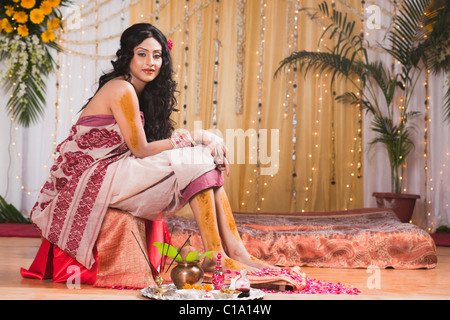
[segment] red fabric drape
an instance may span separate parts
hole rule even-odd
[[[85,284],[92,284],[95,282],[97,270],[97,263],[94,264],[90,270],[86,268],[73,258],[56,246],[52,244],[46,239],[42,239],[42,243],[32,264],[28,270],[23,268],[20,270],[22,277],[26,278],[45,279],[53,279],[53,282],[67,282],[72,276],[79,276],[80,283]],[[94,255],[96,260],[97,260],[98,255],[95,251]]]
[[[95,262],[91,269],[88,269],[55,245],[51,244],[48,240],[42,238],[42,242],[34,260],[29,269],[21,268],[20,272],[23,278],[48,279],[53,279],[53,282],[66,282],[71,280],[75,276],[79,276],[79,284],[95,284],[96,279],[99,253],[95,250],[94,254]],[[152,244],[155,242],[169,242],[169,233],[165,221],[146,221],[146,232],[147,250],[153,274],[157,275],[161,260],[161,256],[157,248]]]

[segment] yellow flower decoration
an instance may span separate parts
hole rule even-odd
[[[51,30],[58,28],[60,25],[60,19],[58,18],[54,18],[52,19],[47,21],[47,25],[48,29],[52,29]]]
[[[39,24],[42,23],[45,17],[45,16],[41,10],[39,9],[33,9],[30,13],[30,18],[31,22],[35,24]]]
[[[53,8],[54,8],[60,5],[60,0],[48,0]]]
[[[53,9],[49,1],[48,2],[47,0],[42,2],[39,9],[43,12],[44,15],[49,15],[53,10]]]
[[[26,25],[21,24],[17,29],[17,33],[21,36],[23,37],[27,37],[29,34],[29,30]]]
[[[20,2],[20,0],[11,0],[16,3]]]
[[[41,36],[42,40],[47,43],[49,42],[53,42],[55,39],[56,38],[54,32],[50,30],[46,30],[48,31],[43,32]]]
[[[25,11],[14,12],[14,19],[19,23],[26,23],[28,20],[28,16]]]
[[[11,6],[8,5],[3,8],[7,9],[5,11],[6,15],[10,17],[13,16],[14,12],[14,8],[15,7]]]
[[[30,9],[34,7],[36,2],[35,0],[21,0],[21,4],[20,4],[23,8]]]
[[[8,19],[7,18],[3,18],[1,22],[3,30],[8,33],[11,33],[13,30],[12,26],[10,24]]]

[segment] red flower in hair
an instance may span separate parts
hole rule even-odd
[[[167,42],[169,50],[170,51],[171,51],[173,47],[173,41],[172,40],[168,40],[168,44]]]

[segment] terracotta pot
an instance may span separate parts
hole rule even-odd
[[[376,198],[377,208],[388,208],[393,210],[397,215],[401,222],[408,223],[411,219],[414,209],[416,200],[420,198],[420,195],[412,194],[381,193],[375,192],[372,195]]]
[[[172,281],[177,288],[181,290],[186,283],[191,285],[198,284],[202,284],[204,272],[197,262],[180,262],[172,269],[171,273],[171,277]]]

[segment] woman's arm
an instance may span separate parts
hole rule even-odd
[[[139,102],[133,86],[125,80],[112,80],[105,85],[104,89],[111,91],[105,95],[110,98],[110,105],[111,111],[120,129],[128,147],[135,157],[142,158],[157,154],[163,151],[173,149],[174,146],[170,139],[161,140],[148,143],[146,137],[140,116],[139,106]],[[219,170],[225,171],[229,175],[229,162],[227,158],[228,152],[226,146],[221,138],[204,130],[193,131],[191,135],[196,143],[205,145],[209,147]]]
[[[134,156],[141,158],[157,154],[163,151],[172,149],[173,147],[169,139],[160,140],[148,143],[142,123],[140,115],[138,98],[132,85],[126,81],[122,80],[115,80],[108,82],[108,88],[104,88],[111,91],[110,98],[110,105],[111,111],[120,129],[128,147]]]

